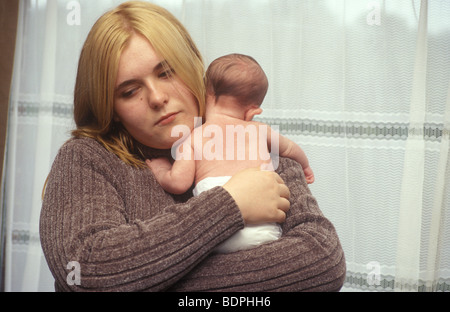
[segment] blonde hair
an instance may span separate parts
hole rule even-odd
[[[239,103],[244,107],[252,105],[261,106],[268,89],[268,80],[266,75],[261,67],[253,57],[235,53],[222,56],[214,60],[209,66],[206,72],[206,93],[214,97],[216,102],[221,95],[228,95],[236,98]]]
[[[158,54],[185,84],[196,98],[199,108],[199,115],[203,116],[205,103],[204,64],[200,53],[184,26],[168,11],[156,5],[150,3],[137,1],[128,1],[101,16],[94,25],[88,35],[81,52],[79,61],[74,93],[74,117],[77,128],[71,133],[75,137],[89,137],[97,140],[126,163],[138,167],[142,167],[146,165],[139,156],[134,140],[122,125],[113,121],[114,111],[114,91],[120,57],[122,52],[134,34],[142,35],[148,40]]]

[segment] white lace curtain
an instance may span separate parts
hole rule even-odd
[[[344,290],[405,291],[450,291],[450,168],[449,162],[450,104],[450,2],[445,0],[319,0],[170,0],[154,1],[167,8],[185,24],[201,50],[207,64],[220,55],[232,52],[249,54],[258,60],[269,77],[270,87],[259,120],[279,126],[280,131],[304,147],[316,176],[316,182],[310,186],[323,212],[335,225],[345,252],[348,271]],[[9,122],[4,205],[7,213],[5,290],[10,291],[53,291],[53,281],[41,252],[38,230],[42,186],[57,151],[72,129],[72,94],[79,52],[89,29],[99,16],[122,1],[53,0],[25,0],[20,3],[19,22]]]

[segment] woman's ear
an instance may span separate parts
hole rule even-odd
[[[252,106],[251,107],[247,109],[244,115],[244,120],[247,121],[251,121],[255,115],[261,114],[262,113],[262,109],[260,107]]]

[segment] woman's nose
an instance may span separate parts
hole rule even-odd
[[[151,108],[158,110],[166,104],[168,103],[168,94],[164,88],[164,87],[156,83],[151,83],[149,87],[148,101]]]

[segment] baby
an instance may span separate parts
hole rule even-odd
[[[195,182],[194,196],[214,187],[223,185],[237,172],[246,168],[257,167],[267,170],[274,170],[270,152],[292,159],[302,164],[307,183],[314,183],[314,175],[305,154],[301,148],[290,140],[282,136],[266,125],[252,120],[254,116],[263,112],[260,107],[268,88],[268,80],[263,70],[252,57],[239,54],[231,54],[220,57],[211,63],[206,73],[206,122],[196,128],[176,146],[175,162],[171,164],[167,158],[160,158],[147,161],[157,180],[166,191],[176,194],[185,193]],[[216,252],[225,253],[252,248],[266,242],[278,239],[281,235],[281,228],[277,223],[257,225],[247,225],[216,248]]]

